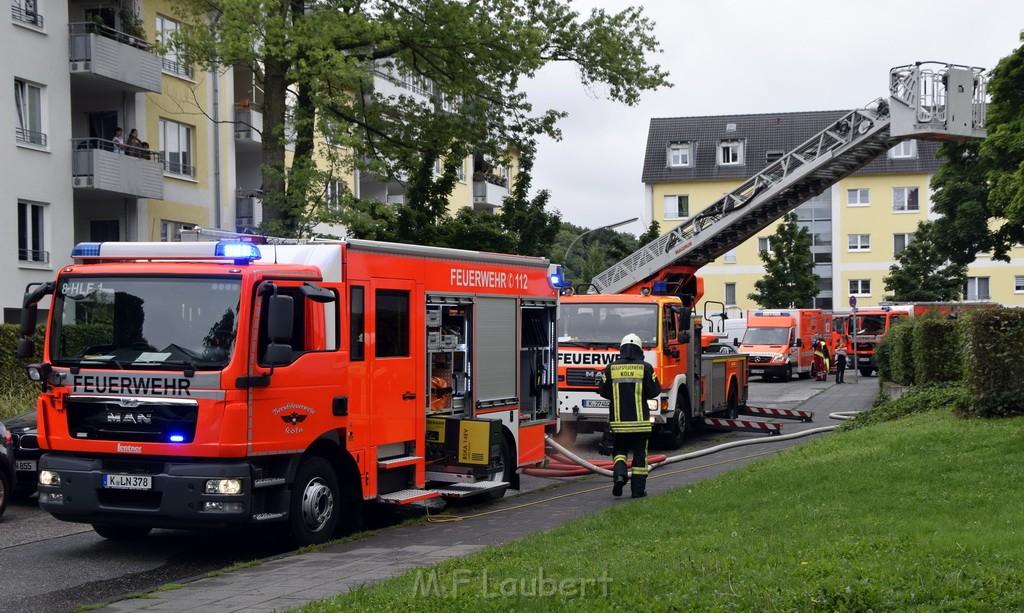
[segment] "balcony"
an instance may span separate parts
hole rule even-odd
[[[241,151],[260,151],[262,139],[261,135],[263,128],[263,113],[247,101],[243,101],[242,103],[235,105],[234,113],[235,127],[235,143]]]
[[[81,81],[107,88],[114,86],[122,91],[160,93],[162,89],[161,58],[151,52],[149,42],[92,22],[69,23],[70,63],[70,73]]]
[[[73,139],[72,164],[73,183],[76,193],[92,192],[99,197],[129,197],[163,199],[163,168],[159,152],[125,146],[118,148],[109,140],[91,138],[87,139]]]
[[[236,195],[236,225],[239,231],[258,227],[263,222],[262,199],[263,190],[248,190],[238,189]]]
[[[509,194],[508,183],[507,179],[499,175],[478,172],[473,174],[473,202],[475,210],[494,210],[501,207],[504,199]]]

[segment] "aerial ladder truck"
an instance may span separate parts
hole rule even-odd
[[[896,67],[890,70],[890,96],[849,112],[697,214],[593,278],[586,294],[562,297],[559,322],[559,438],[572,441],[576,433],[602,430],[607,421],[607,402],[596,394],[601,368],[616,356],[617,340],[626,332],[638,333],[643,340],[647,360],[654,365],[663,389],[654,424],[670,448],[679,448],[690,425],[715,416],[735,417],[746,410],[747,374],[745,356],[701,355],[701,343],[689,341],[701,337],[701,319],[692,314],[704,291],[699,269],[752,237],[790,211],[861,168],[902,141],[910,139],[963,140],[985,137],[986,81],[982,68],[931,62]]]

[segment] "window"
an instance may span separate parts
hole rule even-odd
[[[893,212],[914,212],[919,211],[918,187],[900,187],[898,188],[893,188]]]
[[[166,52],[162,57],[162,67],[163,71],[179,76],[190,78],[194,75],[192,67],[184,62],[176,49],[170,48]],[[158,43],[170,46],[173,45],[173,37],[179,27],[178,22],[163,16],[157,14],[156,21],[156,39]]]
[[[890,159],[903,159],[916,158],[916,140],[906,140],[898,144],[889,150],[888,155]]]
[[[758,237],[758,252],[770,252],[771,250],[770,239],[767,237]]]
[[[12,0],[11,2],[13,19],[19,22],[41,28],[43,25],[43,17],[38,13],[36,0]]]
[[[902,252],[914,240],[914,233],[898,233],[894,234],[893,251],[893,255],[895,256]]]
[[[361,286],[351,286],[350,291],[349,343],[350,349],[350,361],[365,361],[365,343],[364,339],[365,323],[365,289]]]
[[[376,329],[375,356],[379,358],[384,357],[410,357],[410,296],[409,291],[380,289],[376,291]]]
[[[736,249],[731,249],[725,253],[723,257],[725,263],[736,263]]]
[[[767,150],[765,156],[765,160],[768,165],[780,159],[785,155],[785,151],[781,150]]]
[[[18,259],[23,262],[44,263],[49,263],[49,253],[45,251],[44,234],[45,205],[20,201],[18,201]]]
[[[724,301],[727,306],[736,306],[736,283],[725,283]]]
[[[664,197],[664,205],[665,209],[664,214],[666,219],[679,219],[689,217],[688,206],[688,195],[669,195]]]
[[[870,251],[870,234],[850,234],[848,237],[848,251],[854,252],[855,251]]]
[[[1015,293],[1024,293],[1024,275],[1015,275],[1014,280],[1014,289]]]
[[[191,229],[195,224],[177,221],[161,220],[160,225],[160,242],[180,242],[180,231],[187,229]]]
[[[173,121],[160,119],[160,139],[165,172],[173,174],[195,177],[195,168],[193,164],[192,149],[192,136],[193,128]]]
[[[989,287],[989,277],[968,277],[967,281],[964,286],[964,296],[966,300],[987,300],[991,298]]]
[[[860,188],[856,189],[851,189],[847,190],[848,198],[848,206],[867,206],[870,204],[869,199],[869,189],[865,188]]]
[[[690,143],[671,143],[668,148],[668,163],[669,167],[684,167],[691,166],[691,147]]]
[[[815,264],[830,264],[833,260],[831,251],[824,251],[822,252],[812,252],[812,259]]]
[[[17,113],[16,138],[18,142],[46,147],[46,136],[43,132],[42,117],[42,110],[43,88],[39,86],[20,79],[15,79],[15,97]]]
[[[852,296],[870,296],[871,292],[871,279],[851,279],[849,282],[849,294]]]
[[[736,140],[729,140],[725,141],[720,141],[718,147],[719,152],[718,159],[719,165],[739,165],[744,163],[743,152],[743,145],[742,141]]]
[[[327,210],[334,211],[340,210],[341,206],[341,198],[344,191],[340,180],[328,180],[326,185],[325,198],[325,202]]]

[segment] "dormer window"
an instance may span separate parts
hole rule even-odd
[[[724,140],[719,142],[718,149],[718,165],[740,165],[744,163],[743,148],[743,142],[739,140]]]
[[[692,151],[691,144],[687,142],[678,142],[674,143],[670,143],[668,147],[668,167],[687,167],[692,165]]]

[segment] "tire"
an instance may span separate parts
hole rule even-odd
[[[782,377],[782,382],[790,382],[793,378],[793,368],[792,364],[788,364],[784,373]]]
[[[97,534],[106,539],[116,541],[129,541],[141,539],[148,535],[152,529],[151,527],[141,526],[130,526],[93,524],[92,527]]]
[[[578,433],[578,428],[575,422],[560,422],[559,430],[554,437],[555,441],[564,446],[571,446],[575,443]]]
[[[736,420],[739,416],[738,394],[735,387],[736,383],[733,380],[728,396],[726,413],[729,420]]]
[[[297,471],[295,480],[292,485],[288,524],[290,537],[294,543],[300,546],[323,543],[333,538],[341,516],[339,486],[335,471],[329,462],[317,455],[304,460]]]
[[[11,492],[11,488],[10,481],[6,473],[0,470],[0,516],[3,515],[8,505]]]
[[[662,438],[664,446],[668,449],[675,450],[681,448],[684,443],[690,428],[690,408],[688,398],[683,394],[677,402],[676,410],[672,418],[663,432]]]
[[[859,371],[862,376],[867,377],[871,376],[873,369],[871,368],[860,368]]]
[[[503,469],[500,473],[496,473],[491,477],[490,481],[511,483],[513,479],[516,469],[516,464],[512,457],[512,450],[506,437],[501,435],[500,453]],[[509,486],[505,486],[484,492],[484,497],[489,500],[499,500],[503,498]]]

